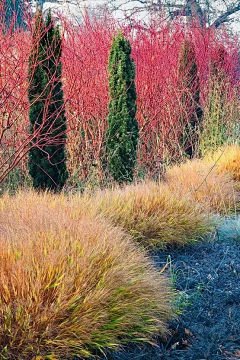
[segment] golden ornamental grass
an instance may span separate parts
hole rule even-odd
[[[183,196],[179,196],[165,186],[152,182],[146,182],[136,185],[128,185],[121,189],[100,191],[92,195],[76,196],[72,199],[75,207],[81,209],[84,202],[87,210],[95,214],[102,214],[106,217],[111,220],[113,224],[123,227],[126,230],[139,242],[147,248],[161,248],[167,245],[184,245],[197,240],[205,234],[212,228],[213,222],[211,216],[204,211],[202,207]]]
[[[166,182],[170,190],[176,192],[181,196],[187,196],[194,201],[204,204],[206,211],[209,209],[221,213],[227,213],[235,209],[239,198],[239,194],[238,187],[231,174],[226,171],[218,171],[214,162],[204,160],[196,159],[194,160],[189,160],[185,163],[180,165],[176,165],[169,169],[166,174]]]
[[[31,193],[21,193],[14,197],[4,195],[0,200],[0,359],[16,359],[27,360],[37,356],[45,357],[50,355],[58,359],[66,359],[74,355],[81,357],[89,357],[97,349],[114,348],[129,341],[148,341],[155,332],[164,337],[167,331],[166,323],[172,316],[170,305],[171,293],[168,280],[154,269],[151,263],[133,243],[130,237],[101,217],[76,213],[64,196]]]
[[[210,153],[207,157],[206,155],[205,160],[216,165],[216,171],[219,173],[223,172],[227,172],[231,174],[234,180],[240,183],[240,146],[236,144],[236,145],[223,146],[217,151],[213,153]]]

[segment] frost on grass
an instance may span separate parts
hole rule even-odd
[[[233,240],[240,241],[240,216],[236,216],[234,217],[230,217],[225,219],[218,231],[219,236],[222,241],[231,240]]]

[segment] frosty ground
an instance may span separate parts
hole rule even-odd
[[[171,321],[171,334],[166,343],[157,342],[157,346],[136,346],[125,349],[118,353],[104,354],[101,358],[111,360],[186,360],[211,360],[236,359],[240,358],[240,239],[240,216],[230,218],[227,218],[205,242],[188,246],[183,249],[170,249],[166,251],[152,254],[156,266],[162,269],[164,265],[168,263],[166,271],[170,277],[173,285],[178,291],[176,302],[181,312],[177,320]]]

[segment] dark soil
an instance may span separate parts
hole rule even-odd
[[[225,220],[224,224],[205,242],[189,246],[182,249],[170,250],[153,254],[153,258],[157,267],[162,268],[168,260],[169,265],[166,271],[170,277],[174,286],[178,292],[176,302],[181,312],[177,320],[172,321],[170,325],[171,335],[165,344],[157,340],[157,346],[146,345],[128,347],[121,352],[108,354],[100,359],[117,360],[207,360],[240,359],[240,217],[235,219]]]

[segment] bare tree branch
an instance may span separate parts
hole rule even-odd
[[[239,11],[240,11],[240,0],[239,3],[235,6],[229,9],[224,13],[219,16],[213,23],[211,26],[217,28],[222,24],[229,21],[229,17]]]
[[[168,12],[168,16],[172,19],[179,16],[187,17],[189,21],[197,21],[200,26],[206,26],[218,28],[222,24],[232,22],[231,16],[236,15],[240,10],[240,0],[202,0],[204,1],[196,0],[185,0],[177,2],[176,0],[106,0],[107,4],[111,7],[112,11],[122,10],[123,12],[128,14],[127,17],[131,19],[132,11],[135,15],[137,12],[148,11],[162,11]]]

